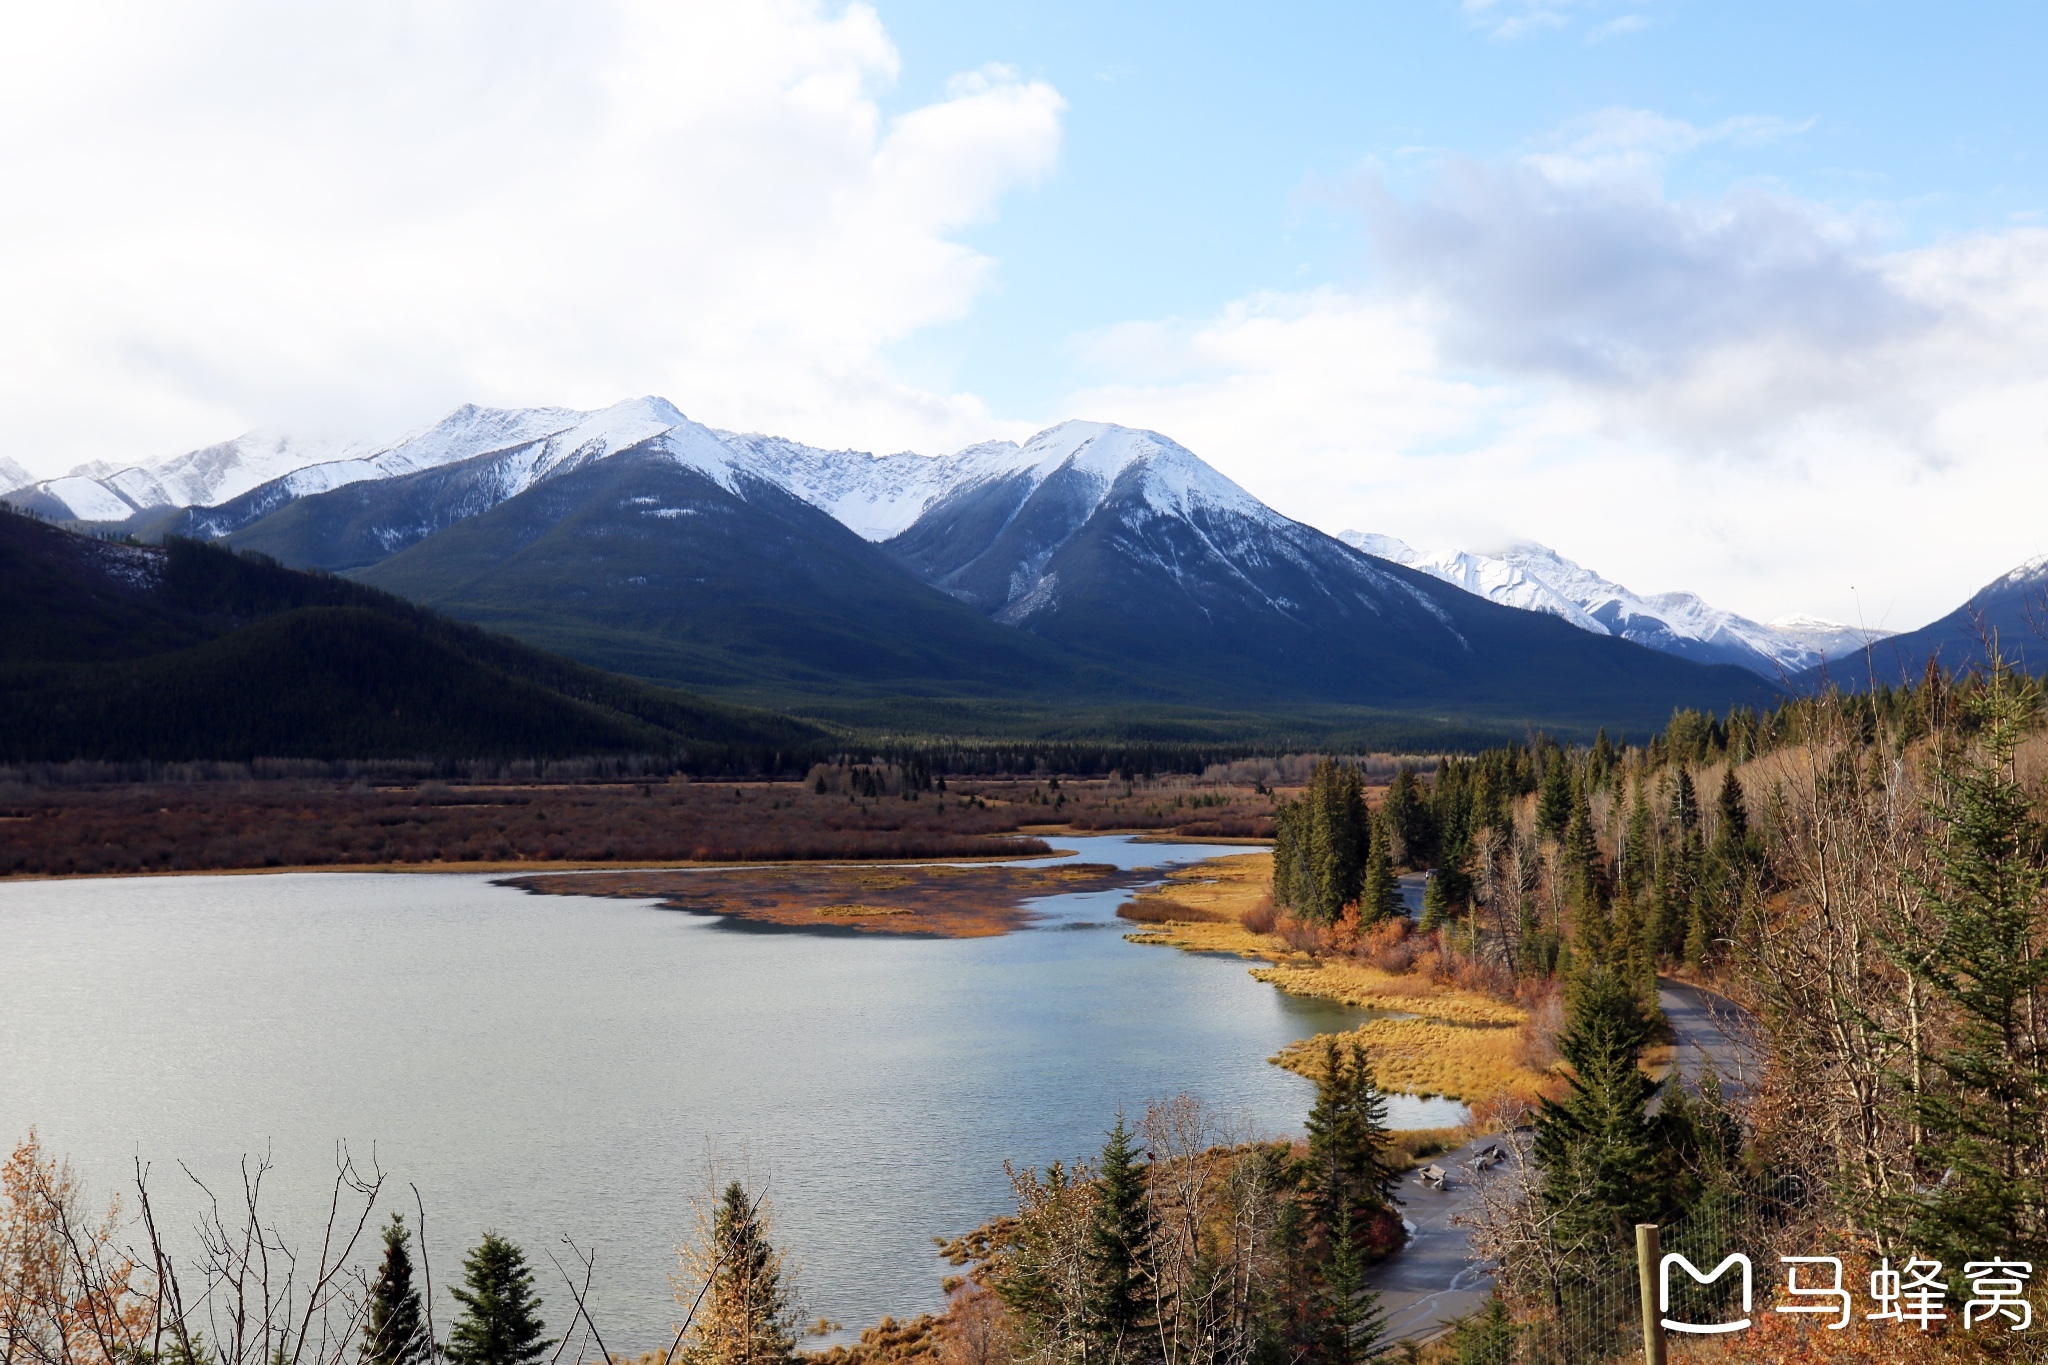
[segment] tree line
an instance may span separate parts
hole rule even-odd
[[[2041,682],[1994,664],[1962,677],[1932,669],[1914,685],[1795,698],[1768,712],[1682,713],[1642,744],[1565,745],[1543,737],[1399,772],[1375,801],[1352,766],[1326,762],[1276,818],[1274,901],[1298,921],[1348,930],[1400,914],[1384,894],[1390,866],[1431,873],[1418,931],[1492,969],[1494,986],[1539,1013],[1555,1008],[1563,1090],[1527,1115],[1532,1140],[1479,1237],[1501,1266],[1501,1298],[1460,1332],[1459,1361],[1516,1360],[1598,1311],[1588,1286],[1628,1272],[1634,1223],[1734,1217],[1770,1189],[1797,1193],[1781,1233],[1879,1259],[1939,1261],[1946,1290],[1960,1295],[1964,1264],[1994,1256],[2048,1263],[2048,761]],[[1727,997],[1760,1067],[1735,1096],[1710,1071],[1700,1085],[1651,1080],[1642,1059],[1669,1035],[1658,1002],[1659,979],[1707,983]]]

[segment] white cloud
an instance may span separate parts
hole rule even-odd
[[[1497,40],[1513,41],[1548,31],[1565,29],[1582,20],[1594,22],[1586,37],[1593,43],[1650,27],[1651,20],[1641,0],[1465,0],[1460,7],[1469,22]],[[1625,11],[1615,17],[1595,22],[1596,16],[1617,9]]]
[[[708,420],[885,447],[956,445],[994,425],[973,396],[920,390],[890,379],[877,354],[918,329],[961,317],[990,282],[993,262],[956,240],[1006,193],[1048,174],[1058,154],[1063,103],[1053,88],[995,66],[955,78],[943,100],[889,120],[876,101],[897,75],[897,55],[871,8],[812,0],[671,3],[666,0],[358,0],[286,6],[227,0],[168,6],[121,0],[42,6],[0,0],[9,41],[0,71],[0,317],[1,453],[43,473],[94,457],[136,458],[201,444],[258,424],[373,435],[430,417],[461,400],[601,404],[635,392],[662,392]]]
[[[1747,189],[1709,201],[1674,201],[1656,181],[1655,166],[1710,137],[1777,135],[1770,124],[1702,130],[1647,116],[1569,129],[1538,154],[1502,165],[1450,162],[1434,191],[1406,203],[1375,187],[1369,212],[1384,278],[1373,289],[1256,296],[1195,324],[1125,326],[1092,337],[1087,355],[1104,381],[1076,400],[1081,410],[1169,430],[1284,511],[1332,531],[1350,527],[1473,547],[1535,537],[1645,591],[1688,588],[1759,618],[1796,608],[1909,628],[1953,608],[1976,586],[2048,547],[2038,510],[2048,502],[2048,235],[2028,228],[1902,251],[1878,249],[1859,228],[1786,196]],[[1672,148],[1642,161],[1642,146]]]

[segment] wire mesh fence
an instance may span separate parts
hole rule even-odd
[[[1632,1250],[1615,1249],[1604,1255],[1590,1255],[1553,1277],[1551,1290],[1532,1317],[1516,1325],[1511,1359],[1517,1365],[1586,1365],[1642,1359],[1643,1337],[1639,1270]],[[1710,1191],[1686,1215],[1660,1227],[1660,1254],[1678,1254],[1704,1273],[1711,1273],[1730,1253],[1744,1252],[1756,1266],[1773,1262],[1780,1241],[1808,1201],[1808,1186],[1795,1176],[1757,1178]],[[1725,1321],[1738,1316],[1743,1288],[1739,1275],[1729,1274],[1702,1285],[1681,1271],[1672,1281],[1672,1311],[1695,1323]]]

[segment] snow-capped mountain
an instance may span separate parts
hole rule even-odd
[[[33,475],[19,465],[4,457],[0,457],[0,497],[4,495],[34,482]]]
[[[1890,636],[1869,650],[1851,650],[1810,671],[1799,683],[1804,686],[1827,684],[1851,689],[1869,686],[1873,680],[1895,684],[1918,681],[1931,659],[1946,670],[1959,671],[1985,666],[1989,645],[2009,664],[2039,675],[2048,656],[2048,554],[2025,562],[1982,587],[1955,611],[1915,631]]]
[[[1734,663],[1773,680],[1799,673],[1891,634],[1883,630],[1862,630],[1802,614],[1763,624],[1713,607],[1691,592],[1640,595],[1538,544],[1522,544],[1494,556],[1454,550],[1418,551],[1393,537],[1347,530],[1339,538],[1370,555],[1414,567],[1470,592],[1501,604],[1554,615],[1592,633],[1618,636],[1655,649],[1706,662]]]
[[[1859,628],[1802,613],[1791,613],[1776,617],[1764,624],[1771,630],[1806,647],[1822,660],[1839,659],[1860,652],[1868,645],[1894,636],[1898,632],[1877,628]]]
[[[1306,528],[1281,517],[1181,446],[1157,433],[1092,422],[1070,421],[1039,433],[1021,446],[994,442],[953,458],[948,485],[901,534],[888,541],[889,549],[931,583],[1010,624],[1018,624],[1059,604],[1063,555],[1098,518],[1109,518],[1118,550],[1187,579],[1196,559],[1212,570],[1235,565],[1216,577],[1263,598],[1267,607],[1285,611],[1297,604],[1259,589],[1256,566],[1273,557],[1271,546],[1254,547],[1252,541],[1271,540],[1291,545]],[[1170,547],[1147,542],[1162,534],[1177,538],[1181,531],[1192,531],[1191,545]],[[1301,549],[1278,550],[1282,560],[1302,561]]]
[[[1019,443],[992,441],[942,457],[823,449],[772,436],[712,431],[653,396],[598,411],[464,409],[397,445],[294,471],[216,506],[193,509],[166,529],[220,537],[296,566],[337,570],[605,666],[695,686],[970,686],[977,695],[1081,687],[1111,698],[1175,695],[1236,704],[1287,696],[1356,704],[1404,698],[1499,704],[1508,690],[1592,712],[1601,697],[1647,724],[1674,704],[1721,704],[1748,684],[1455,591],[1424,574],[1371,557],[1276,513],[1165,435],[1099,423],[1067,422]]]
[[[365,448],[365,443],[338,444],[259,430],[215,445],[124,468],[99,460],[79,466],[60,478],[29,483],[17,502],[50,516],[87,521],[123,521],[143,512],[214,504],[231,499],[304,467],[345,458]]]

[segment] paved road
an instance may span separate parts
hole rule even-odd
[[[1493,1283],[1485,1263],[1472,1259],[1468,1229],[1451,1223],[1458,1214],[1475,1209],[1478,1182],[1498,1178],[1504,1168],[1481,1174],[1468,1167],[1477,1150],[1503,1139],[1483,1138],[1435,1161],[1453,1174],[1444,1191],[1417,1185],[1412,1174],[1396,1195],[1404,1215],[1415,1228],[1407,1248],[1372,1270],[1368,1278],[1387,1314],[1386,1341],[1423,1340],[1438,1334],[1451,1321],[1482,1308]],[[1757,1062],[1742,1012],[1715,992],[1662,977],[1658,984],[1659,1001],[1673,1029],[1675,1065],[1681,1082],[1695,1089],[1709,1064],[1719,1073],[1725,1094],[1738,1095],[1755,1080]]]
[[[1434,1160],[1453,1174],[1446,1190],[1420,1186],[1412,1173],[1396,1193],[1403,1214],[1415,1229],[1406,1248],[1369,1272],[1368,1281],[1379,1293],[1387,1316],[1386,1341],[1423,1340],[1439,1333],[1448,1322],[1482,1308],[1493,1284],[1485,1265],[1471,1259],[1468,1228],[1452,1225],[1451,1218],[1474,1208],[1478,1182],[1498,1178],[1501,1168],[1483,1174],[1471,1171],[1468,1164],[1479,1149],[1503,1141],[1489,1136]]]
[[[1750,1022],[1746,1014],[1720,994],[1668,978],[1658,978],[1658,998],[1673,1032],[1674,1059],[1679,1077],[1693,1091],[1709,1065],[1718,1073],[1723,1092],[1732,1097],[1743,1093],[1756,1081],[1760,1063],[1749,1034]]]

